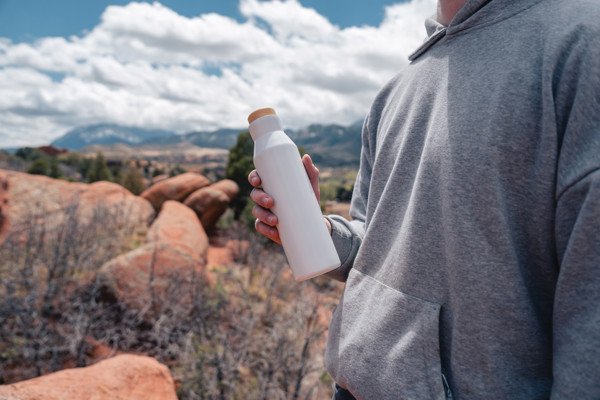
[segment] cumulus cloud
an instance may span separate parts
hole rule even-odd
[[[33,43],[14,43],[0,37],[0,147],[45,144],[76,126],[104,122],[148,128],[169,129],[180,133],[196,130],[208,130],[223,127],[245,127],[245,116],[256,107],[275,106],[288,128],[293,128],[315,123],[352,123],[364,116],[377,89],[407,64],[407,55],[422,42],[424,35],[423,20],[435,11],[435,0],[414,0],[386,7],[384,19],[380,25],[340,28],[312,9],[304,7],[298,0],[240,0],[239,9],[246,21],[242,22],[217,14],[206,14],[192,18],[182,16],[157,2],[151,4],[133,2],[125,6],[108,6],[98,25],[82,36],[42,38]]]

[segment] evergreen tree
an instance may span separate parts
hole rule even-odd
[[[35,160],[40,158],[45,157],[45,154],[38,149],[30,147],[23,147],[25,148],[20,148],[16,151],[15,156],[24,160],[29,161],[35,161]]]
[[[169,175],[171,177],[173,177],[183,173],[187,172],[186,170],[179,165],[176,165],[175,167],[170,170]]]
[[[62,171],[60,168],[57,158],[53,157],[50,162],[49,171],[49,176],[56,179],[60,178],[63,176]]]
[[[107,166],[105,159],[102,153],[98,152],[95,159],[93,160],[87,173],[87,179],[89,183],[103,180],[110,181],[111,177],[111,173]]]
[[[138,168],[133,167],[129,167],[123,175],[122,182],[122,186],[132,192],[133,194],[138,195],[145,189],[145,187],[142,176]]]
[[[248,203],[248,197],[252,187],[248,181],[248,175],[254,168],[253,157],[254,143],[249,132],[243,132],[238,135],[236,144],[230,149],[229,156],[226,168],[226,178],[230,179],[236,182],[240,189],[240,195],[231,200],[230,206],[234,212],[235,219],[239,219],[244,209]]]
[[[48,164],[45,158],[44,157],[40,157],[40,158],[35,159],[30,167],[27,171],[27,172],[31,174],[44,175],[48,175]]]

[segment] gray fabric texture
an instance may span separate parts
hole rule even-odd
[[[334,241],[343,265],[328,276],[347,283],[331,321],[326,354],[327,367],[336,382],[359,399],[549,399],[600,399],[600,22],[600,2],[552,0],[471,0],[447,27],[427,21],[430,36],[410,58],[410,64],[379,92],[365,121],[360,168],[351,205],[352,221],[331,215]]]

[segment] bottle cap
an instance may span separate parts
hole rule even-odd
[[[251,123],[255,120],[261,117],[268,115],[276,115],[275,109],[271,108],[260,108],[262,109],[258,109],[251,113],[248,117],[248,122]]]

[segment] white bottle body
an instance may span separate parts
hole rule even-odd
[[[286,256],[296,280],[301,281],[323,274],[340,266],[340,260],[322,215],[321,210],[305,170],[297,147],[281,128],[281,124],[277,115],[270,115],[259,118],[250,124],[250,131],[255,141],[254,150],[254,164],[261,179],[263,188],[274,200],[274,205],[271,210],[278,218],[277,227]]]

